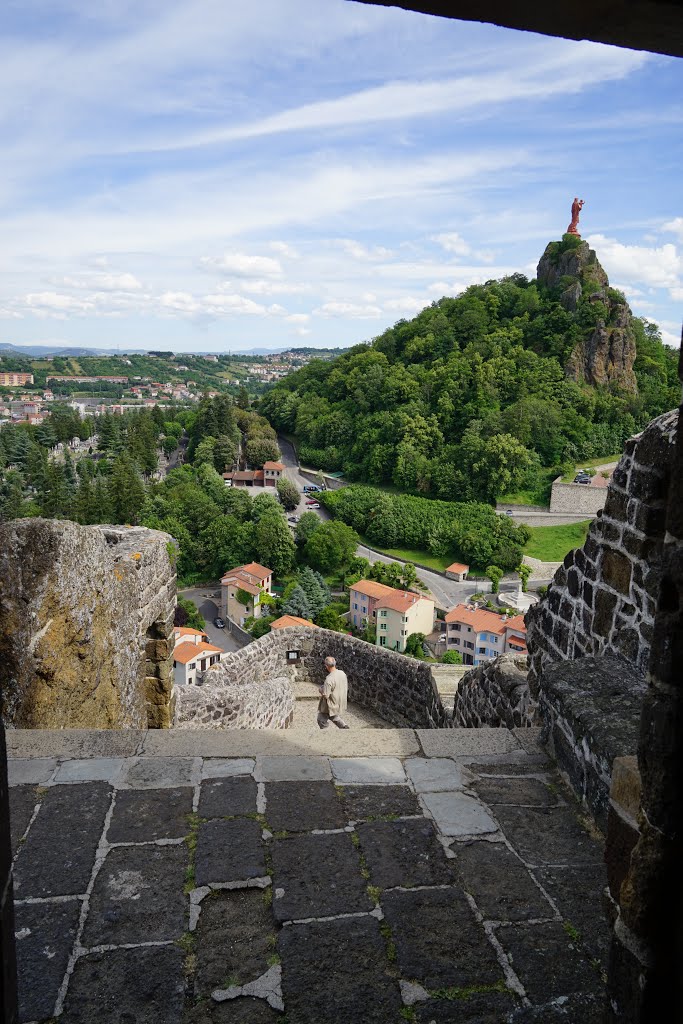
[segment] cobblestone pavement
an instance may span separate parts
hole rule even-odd
[[[21,1021],[73,1024],[261,1024],[351,1024],[414,1021],[420,1024],[597,1024],[601,1019],[608,932],[600,911],[605,879],[601,846],[544,754],[451,757],[334,756],[31,758],[10,762]]]

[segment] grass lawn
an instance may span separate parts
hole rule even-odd
[[[585,520],[574,524],[542,527],[529,527],[532,535],[523,552],[529,556],[544,561],[557,562],[563,560],[568,551],[579,546],[584,543],[591,520]]]
[[[361,537],[361,543],[365,544],[370,547],[393,558],[422,564],[426,567],[442,571],[454,561],[453,557],[447,556],[435,556],[426,551],[411,549],[388,549],[379,547],[375,544],[368,541]]]
[[[619,461],[622,454],[621,452],[615,455],[610,455],[604,456],[590,460],[586,460],[577,465],[572,473],[562,477],[562,482],[567,483],[573,482],[574,477],[579,470],[584,469],[588,469],[607,464]]]

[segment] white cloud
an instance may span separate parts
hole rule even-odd
[[[406,313],[417,313],[424,309],[428,302],[411,297],[402,297],[388,300],[383,303],[383,308],[388,311],[392,311]]]
[[[205,295],[202,300],[202,304],[204,311],[217,314],[231,314],[263,316],[284,315],[287,311],[281,306],[276,304],[266,307],[238,294],[219,294]]]
[[[363,305],[346,302],[337,301],[325,302],[320,308],[313,309],[313,314],[327,318],[336,317],[344,317],[352,319],[372,319],[381,316],[382,310],[379,306],[373,305]]]
[[[683,261],[677,252],[676,246],[672,243],[666,243],[659,247],[647,247],[635,245],[627,245],[599,234],[589,236],[587,240],[590,246],[596,249],[599,258],[609,277],[622,279],[637,286],[642,285],[670,289],[672,298],[676,298],[674,293],[681,284],[681,275],[683,271]]]
[[[300,253],[292,246],[282,241],[272,241],[268,244],[270,249],[288,259],[300,259]]]
[[[342,250],[355,259],[364,262],[368,262],[387,259],[394,255],[390,250],[382,246],[378,246],[368,247],[353,239],[340,239],[335,242]]]
[[[51,291],[38,293],[30,293],[25,296],[23,301],[29,311],[40,317],[51,316],[60,319],[65,319],[68,314],[81,314],[95,312],[95,303],[90,299],[79,298]]]
[[[276,277],[282,274],[282,267],[279,261],[270,257],[254,256],[236,252],[226,253],[221,256],[215,257],[202,257],[199,262],[208,269],[245,278]]]
[[[470,253],[471,248],[467,242],[457,232],[449,232],[432,236],[432,240],[436,242],[440,245],[447,251],[452,252],[457,255],[466,255]]]
[[[246,279],[240,282],[240,288],[244,291],[254,294],[262,295],[285,294],[304,294],[311,291],[311,285],[307,283],[299,283],[283,281],[272,281],[261,279]]]
[[[95,288],[107,291],[136,291],[142,288],[141,282],[131,273],[90,273],[77,276],[66,276],[54,282],[71,288],[91,290]]]
[[[295,314],[290,314],[285,317],[286,321],[291,323],[305,325],[310,319],[310,315],[306,313],[293,313]]]
[[[683,217],[677,217],[661,225],[661,231],[670,232],[675,234],[682,243],[683,241]]]

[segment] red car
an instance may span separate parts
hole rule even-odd
[[[306,502],[306,506],[311,509],[320,509],[320,503],[312,499],[308,499]]]

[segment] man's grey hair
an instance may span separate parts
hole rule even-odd
[[[325,658],[325,665],[328,666],[336,666],[336,659],[333,657],[329,656]]]

